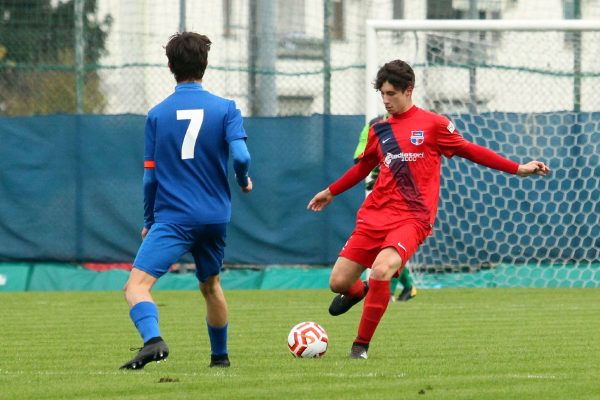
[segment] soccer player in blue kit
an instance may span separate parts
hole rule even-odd
[[[230,367],[227,345],[228,327],[228,310],[219,276],[224,255],[226,228],[231,216],[231,196],[227,178],[229,153],[231,152],[237,183],[246,194],[254,187],[248,175],[250,156],[245,142],[247,137],[240,112],[233,101],[213,95],[204,89],[201,82],[206,68],[211,42],[206,36],[191,32],[183,32],[172,35],[166,46],[169,67],[177,82],[176,91],[148,112],[145,129],[144,174],[144,226],[141,233],[143,239],[124,290],[130,310],[130,316],[145,343],[133,359],[122,365],[120,369],[142,369],[147,363],[167,359],[169,349],[159,330],[157,307],[150,292],[155,282],[187,252],[191,252],[195,261],[200,290],[206,302],[206,320],[211,347],[210,367]]]

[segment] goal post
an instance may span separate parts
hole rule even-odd
[[[433,235],[428,238],[411,260],[411,267],[423,280],[430,272],[438,278],[447,272],[463,281],[492,274],[488,286],[535,286],[600,287],[600,130],[600,67],[597,56],[600,52],[600,20],[369,20],[366,24],[365,116],[367,120],[383,112],[380,97],[372,85],[379,67],[390,60],[401,59],[412,65],[417,77],[412,99],[417,106],[448,116],[465,138],[519,162],[540,159],[548,163],[553,172],[548,177],[523,179],[486,168],[458,158],[443,161],[438,215]]]

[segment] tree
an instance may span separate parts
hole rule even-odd
[[[58,2],[50,0],[0,0],[0,114],[11,115],[42,114],[62,112],[74,112],[76,108],[75,87],[75,15],[74,0]],[[97,15],[97,0],[84,0],[83,37],[85,45],[84,113],[102,112],[106,103],[99,87],[100,81],[96,66],[100,58],[106,53],[105,44],[113,18],[109,14],[101,18]]]

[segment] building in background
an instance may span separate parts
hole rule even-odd
[[[126,0],[97,0],[97,12],[84,17],[101,20],[109,15],[111,22],[105,45],[105,51],[99,63],[85,66],[86,71],[95,71],[100,78],[99,86],[104,96],[101,112],[111,114],[130,113],[143,114],[173,89],[174,82],[167,68],[163,47],[171,34],[183,29],[197,31],[208,35],[213,42],[205,84],[208,89],[223,96],[235,99],[245,115],[281,116],[323,113],[356,115],[365,113],[365,22],[369,19],[554,19],[571,18],[600,19],[600,2],[596,0]],[[395,32],[392,39],[382,37],[382,62],[397,57],[413,63],[417,69],[423,66],[453,64],[454,68],[438,69],[419,74],[419,104],[440,112],[460,112],[469,98],[480,111],[500,109],[508,103],[535,111],[533,102],[526,96],[516,98],[503,96],[505,84],[513,84],[497,79],[497,68],[477,71],[477,99],[469,93],[469,69],[455,69],[460,64],[467,65],[474,61],[480,64],[526,69],[540,69],[568,74],[568,60],[573,59],[572,36],[557,33],[540,41],[553,43],[547,50],[556,59],[550,62],[531,51],[538,47],[534,40],[525,45],[522,36],[503,33],[426,34],[420,37]],[[524,77],[531,85],[544,88],[548,97],[560,97],[565,88],[550,85],[540,74]],[[599,54],[600,41],[585,41],[586,54]],[[582,96],[587,99],[600,89],[589,83]],[[88,104],[95,101],[82,91],[80,85],[77,90]],[[77,3],[85,0],[57,0],[55,4]],[[48,65],[39,66],[23,65],[18,68],[48,69]],[[11,57],[2,53],[0,38],[0,62]],[[65,72],[72,66],[59,65],[55,69]]]

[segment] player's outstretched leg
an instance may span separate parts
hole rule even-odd
[[[167,358],[169,351],[168,347],[161,337],[158,321],[158,310],[156,305],[152,300],[150,293],[150,289],[156,281],[156,278],[137,268],[133,268],[124,289],[126,299],[131,308],[129,314],[131,319],[142,338],[144,344],[135,357],[128,362],[122,365],[119,369],[141,369],[148,363],[154,361],[160,361]]]
[[[351,348],[349,356],[352,359],[368,359],[367,355],[369,344],[378,325],[389,303],[390,292],[389,281],[383,280],[377,280],[371,277],[368,282],[370,289],[366,297],[362,314],[358,330],[358,334]]]
[[[353,286],[345,293],[341,293],[334,297],[330,305],[329,309],[329,313],[333,316],[337,316],[342,314],[346,312],[356,304],[362,300],[367,294],[369,287],[367,282],[363,281],[357,280]]]
[[[146,364],[153,361],[158,362],[162,360],[166,360],[169,354],[169,349],[165,341],[160,336],[151,339],[147,342],[144,345],[139,351],[135,357],[120,367],[120,369],[134,369],[136,370],[143,369]]]

